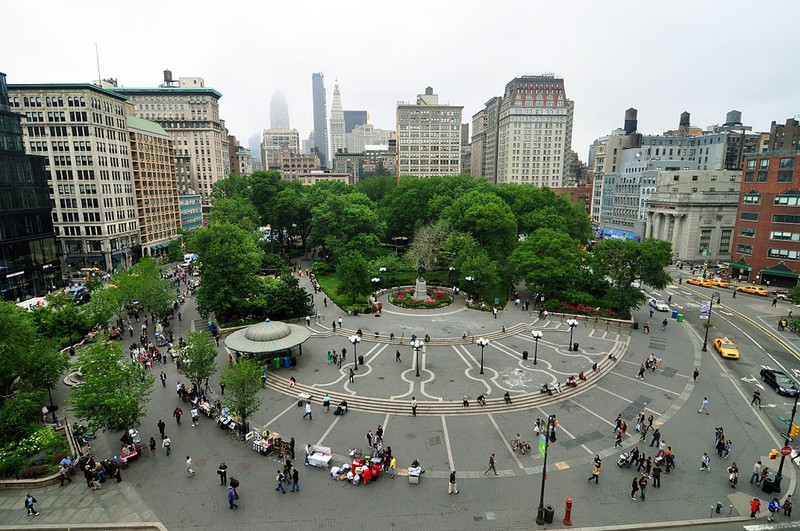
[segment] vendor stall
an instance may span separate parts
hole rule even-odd
[[[310,453],[308,457],[308,464],[315,467],[324,468],[329,468],[332,455],[331,448],[322,446],[312,445],[310,449]]]

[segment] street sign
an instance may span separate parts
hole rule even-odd
[[[786,433],[780,433],[780,436],[786,440],[790,441],[788,442],[793,442],[793,438]]]
[[[778,420],[781,422],[787,424],[785,425],[789,425],[791,424],[791,420],[787,418],[778,417]]]
[[[791,455],[792,449],[790,446],[785,446],[781,448],[780,452],[782,456],[787,456]]]

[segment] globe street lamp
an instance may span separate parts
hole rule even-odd
[[[371,280],[375,287],[375,291],[377,292],[379,283],[380,283],[381,279],[377,277],[373,277]]]
[[[553,426],[554,416],[550,414],[547,421],[545,432],[540,435],[539,447],[543,457],[542,475],[540,497],[537,513],[536,522],[539,525],[543,525],[545,522],[544,496],[545,490],[545,484],[547,477],[547,457],[550,438],[552,433],[555,429],[555,426]]]
[[[469,291],[470,297],[474,297],[474,295],[472,289],[473,284],[472,284],[475,279],[475,278],[471,276],[468,276],[464,278],[469,284]]]
[[[483,375],[484,373],[484,348],[489,344],[489,340],[484,338],[479,338],[476,342],[481,348],[481,359],[480,374]]]
[[[382,277],[387,278],[386,274],[387,270],[387,268],[385,267],[380,267],[379,270],[381,274]]]
[[[423,348],[424,342],[418,339],[414,339],[411,343],[411,345],[416,355],[416,377],[420,377],[420,372],[419,351]]]
[[[357,344],[362,340],[358,335],[353,335],[349,337],[349,341],[353,344],[354,364],[354,370],[357,372],[358,368]]]
[[[533,364],[535,365],[537,364],[538,344],[539,340],[543,337],[543,333],[542,332],[538,330],[534,330],[533,332],[532,330],[532,335],[535,341],[535,348]]]
[[[710,322],[711,314],[716,297],[717,304],[720,304],[720,294],[717,292],[712,292],[710,299],[710,303],[708,311],[707,320],[705,324],[705,332],[704,341],[702,349],[703,353],[707,351],[707,345],[709,329],[711,327]]]
[[[574,328],[578,325],[578,321],[574,319],[569,319],[568,318],[567,323],[570,328],[570,338],[568,347],[568,351],[572,351],[573,349],[573,334]]]

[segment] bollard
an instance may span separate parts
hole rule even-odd
[[[714,506],[711,506],[710,511],[709,518],[713,517],[714,511]]]
[[[573,502],[572,498],[566,498],[565,516],[562,522],[564,526],[572,526],[571,518],[571,514]]]
[[[715,509],[715,512],[718,514],[722,513],[721,512],[722,506],[721,502],[717,502]]]
[[[728,516],[731,516],[732,514],[733,509],[734,509],[733,505],[729,505],[729,512]]]

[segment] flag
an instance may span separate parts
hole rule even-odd
[[[539,438],[539,451],[543,458],[546,454],[547,439],[546,435],[542,434]]]
[[[700,318],[703,319],[708,319],[710,314],[711,308],[711,302],[709,301],[703,301],[701,307],[700,314]]]

